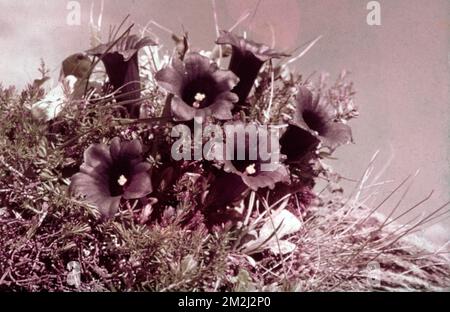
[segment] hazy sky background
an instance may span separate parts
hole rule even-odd
[[[328,71],[334,79],[342,69],[350,70],[358,93],[356,99],[361,114],[360,118],[352,123],[356,144],[341,148],[337,154],[340,160],[333,164],[337,171],[349,178],[358,179],[375,151],[381,150],[377,167],[378,172],[392,156],[392,161],[384,177],[398,182],[409,174],[421,170],[402,209],[420,200],[434,188],[435,196],[418,212],[430,211],[449,199],[449,115],[449,75],[448,58],[450,31],[449,19],[450,5],[448,0],[381,0],[382,26],[367,26],[367,0],[261,0],[257,12],[238,29],[247,30],[252,38],[270,43],[274,32],[276,48],[288,52],[319,35],[325,36],[306,56],[296,63],[297,70],[306,75],[316,71]],[[80,0],[82,11],[82,26],[70,26],[66,25],[67,1],[50,1],[0,0],[0,40],[2,57],[0,63],[1,82],[21,86],[36,77],[40,58],[44,58],[56,77],[59,71],[59,64],[67,55],[90,48],[88,25],[91,0]],[[105,38],[110,24],[117,24],[127,13],[131,14],[131,21],[142,26],[152,19],[177,32],[181,32],[184,27],[190,34],[192,45],[202,49],[210,49],[216,36],[210,0],[152,0],[132,1],[106,0],[103,24]],[[230,28],[245,11],[253,12],[258,0],[217,0],[219,24],[224,28]],[[449,221],[427,232],[440,242],[450,239]],[[169,42],[167,34],[154,28],[154,32],[160,36],[162,42]],[[96,14],[100,7],[100,1],[94,1]],[[385,207],[385,211],[395,205],[394,201]],[[379,201],[387,193],[380,193]],[[394,183],[385,189],[393,189]]]

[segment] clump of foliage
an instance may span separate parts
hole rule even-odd
[[[213,51],[206,53],[193,52],[186,36],[177,39],[173,54],[162,53],[154,40],[129,34],[130,28],[120,36],[112,36],[108,43],[69,57],[64,64],[64,75],[76,77],[60,83],[60,96],[51,98],[42,87],[48,73],[43,63],[40,70],[42,77],[19,93],[13,88],[0,88],[0,289],[21,291],[66,290],[91,291],[240,291],[263,290],[277,291],[368,290],[437,290],[449,288],[449,263],[436,252],[427,253],[424,247],[405,240],[408,235],[447,212],[445,205],[412,226],[399,226],[394,218],[384,219],[361,200],[372,164],[352,195],[345,197],[339,186],[341,178],[324,163],[340,145],[353,142],[348,122],[359,114],[352,100],[355,93],[345,71],[330,87],[322,76],[315,82],[291,71],[284,60],[289,56],[228,32],[222,32]],[[239,123],[273,124],[283,129],[280,141],[283,157],[272,172],[261,171],[263,160],[176,160],[171,153],[173,127],[182,124],[190,128],[197,117],[224,128],[226,122]],[[327,188],[319,194],[313,190],[319,178],[327,181]],[[215,62],[232,54],[228,70]],[[132,185],[135,173],[142,174],[141,185]],[[100,61],[107,72],[98,76]],[[56,102],[63,109],[47,109]],[[112,203],[103,207],[105,199]]]

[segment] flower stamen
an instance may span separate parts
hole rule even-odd
[[[245,171],[246,171],[247,174],[252,175],[256,173],[255,164],[252,164],[248,166]]]
[[[120,186],[124,186],[127,182],[128,181],[126,177],[123,175],[121,175],[118,180],[119,181],[117,181]]]
[[[193,107],[198,109],[198,107],[199,109],[201,105],[200,102],[202,102],[206,97],[207,96],[203,93],[196,93],[195,98],[194,96],[195,101],[192,105]]]
[[[198,102],[199,102],[203,101],[206,97],[207,96],[203,93],[196,93],[195,97],[193,98]]]

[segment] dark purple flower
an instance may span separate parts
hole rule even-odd
[[[104,217],[109,218],[113,217],[118,210],[121,199],[136,199],[141,198],[152,192],[152,187],[149,172],[150,164],[142,160],[142,144],[137,140],[126,142],[122,142],[116,137],[111,142],[109,147],[103,144],[93,144],[84,152],[84,162],[80,168],[80,172],[74,175],[71,179],[70,190],[72,194],[84,196],[87,201],[96,206]]]
[[[231,111],[238,98],[235,94],[230,91],[238,82],[238,78],[230,71],[220,70],[216,64],[210,61],[210,59],[197,53],[192,52],[185,55],[184,61],[174,58],[171,65],[164,68],[155,75],[159,85],[167,91],[174,95],[171,104],[171,111],[175,120],[182,121],[192,120],[195,117],[200,117],[213,116],[218,119],[223,120],[232,119]]]
[[[307,131],[295,125],[289,125],[285,132],[282,136],[280,140],[281,150],[281,154],[285,155],[288,161],[292,162],[296,162],[306,160],[307,156],[314,152],[320,142],[314,135]]]
[[[139,114],[141,91],[141,82],[139,72],[138,51],[145,46],[157,45],[151,38],[145,37],[141,39],[136,35],[131,35],[120,39],[115,45],[111,47],[112,43],[102,44],[93,49],[87,51],[87,53],[101,58],[114,91],[120,90],[116,97],[119,102],[125,102],[124,105],[127,109],[131,117],[138,118]]]
[[[223,210],[226,206],[238,201],[242,199],[249,189],[249,188],[242,180],[240,176],[233,173],[228,173],[223,171],[219,171],[214,173],[214,179],[209,188],[208,194],[205,201],[205,205],[208,207],[209,211],[219,210]]]
[[[249,188],[238,175],[221,171],[216,174],[214,179],[210,186],[208,194],[205,201],[205,208],[204,213],[206,226],[207,225],[210,229],[217,225],[234,224],[243,218],[242,214],[231,208],[238,204],[248,194]]]
[[[250,189],[256,191],[260,188],[268,188],[272,189],[278,184],[289,181],[288,169],[279,163],[279,152],[271,143],[261,145],[261,139],[266,137],[268,142],[270,142],[270,136],[274,134],[264,128],[259,127],[255,124],[251,124],[246,126],[241,122],[234,122],[225,124],[226,142],[230,143],[230,147],[223,146],[224,155],[221,160],[224,165],[223,171],[213,168],[211,172],[214,177],[205,200],[207,225],[211,226],[217,224],[224,224],[228,222],[235,222],[243,217],[238,212],[232,209],[227,209],[228,206],[236,204],[246,196]],[[266,154],[269,158],[261,157],[260,149],[263,149]],[[276,142],[277,138],[275,136],[272,142]],[[246,140],[240,142],[238,138]],[[233,128],[226,128],[231,125]]]
[[[297,94],[296,103],[296,110],[294,118],[294,125],[304,130],[309,132],[318,138],[323,145],[333,150],[339,146],[345,144],[352,142],[352,132],[349,126],[336,120],[336,110],[331,106],[317,98],[313,100],[313,95],[306,87],[302,86]]]
[[[239,36],[227,31],[221,31],[221,34],[215,43],[223,45],[226,44],[232,46],[232,54],[230,62],[229,69],[239,77],[239,84],[231,91],[238,95],[239,99],[238,105],[241,106],[245,105],[246,100],[254,84],[256,78],[263,64],[267,61],[273,58],[279,58],[288,55],[279,53],[265,45],[257,43]]]
[[[280,151],[270,143],[275,140],[270,137],[274,134],[265,128],[250,124],[246,125],[240,122],[232,123],[234,132],[226,132],[226,141],[232,140],[234,147],[232,153],[228,152],[224,159],[224,170],[240,177],[243,183],[253,190],[268,187],[272,189],[277,182],[287,182],[289,178],[288,172],[285,166],[280,163],[281,158]],[[256,136],[249,133],[248,128],[251,132],[252,127],[258,130]],[[262,153],[266,154],[270,157],[264,160]],[[239,144],[240,139],[244,139],[244,144]],[[267,144],[262,144],[263,137]],[[234,135],[234,140],[229,136]]]

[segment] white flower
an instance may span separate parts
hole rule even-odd
[[[282,209],[276,211],[271,214],[271,217],[266,218],[265,222],[260,229],[258,233],[254,232],[256,238],[246,243],[243,247],[243,252],[250,254],[256,253],[266,249],[268,249],[275,254],[286,254],[295,250],[295,244],[283,239],[284,237],[298,232],[301,228],[301,223],[299,219],[286,209]]]
[[[71,95],[73,94],[75,85],[77,81],[77,77],[70,75],[66,77],[65,76],[64,80],[58,83],[57,86],[50,90],[43,99],[33,104],[31,108],[31,112],[33,117],[40,120],[47,121],[51,120],[57,117],[58,115],[69,101]]]

